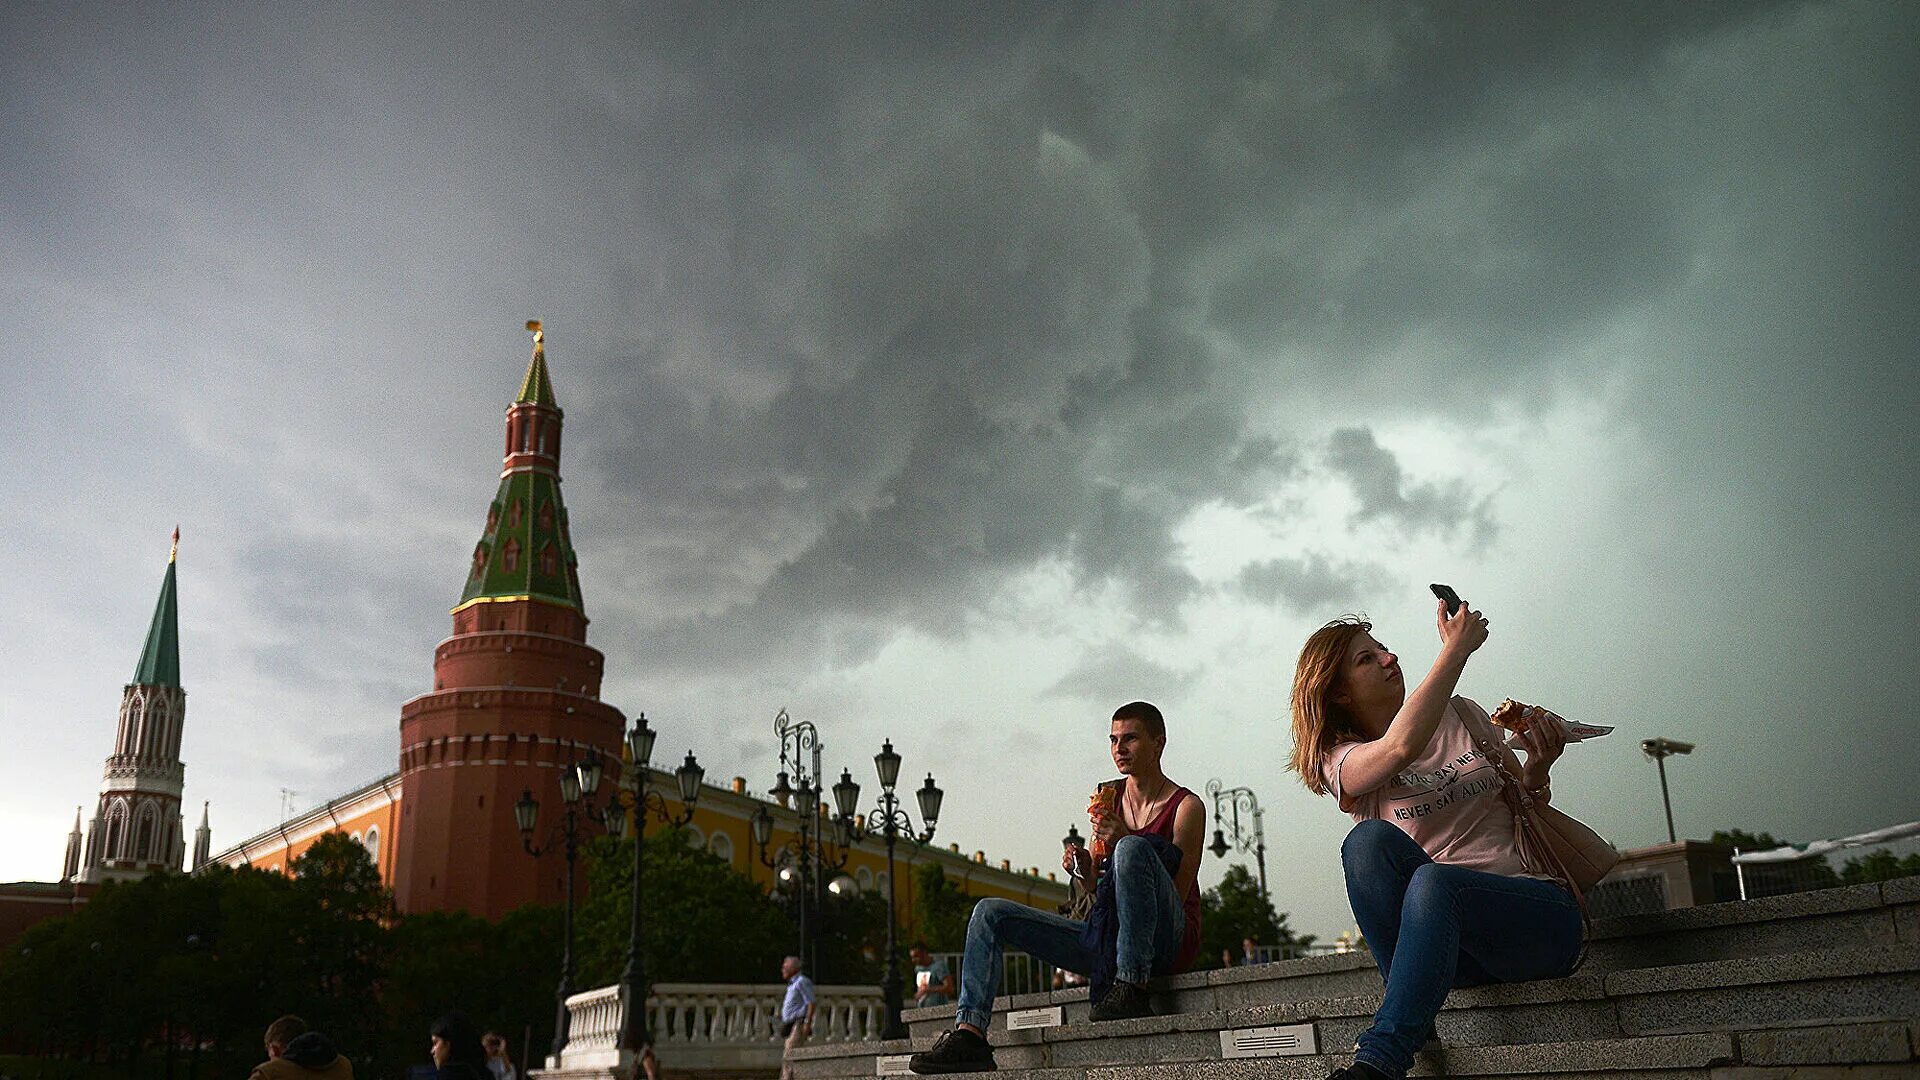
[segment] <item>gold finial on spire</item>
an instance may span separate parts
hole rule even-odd
[[[172,534],[172,546],[170,551],[169,562],[172,563],[176,561],[178,547],[180,536],[180,530],[177,524]]]
[[[534,346],[536,351],[542,351],[543,347],[544,335],[541,320],[531,319],[526,322],[526,329],[533,333]]]

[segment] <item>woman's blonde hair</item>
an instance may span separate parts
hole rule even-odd
[[[1301,650],[1292,686],[1291,707],[1294,748],[1289,766],[1310,791],[1324,796],[1328,791],[1321,764],[1339,736],[1353,733],[1352,723],[1345,710],[1331,700],[1340,683],[1342,660],[1354,638],[1371,630],[1373,625],[1360,615],[1347,615],[1329,622],[1311,635]]]

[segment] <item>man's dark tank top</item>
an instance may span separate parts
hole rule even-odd
[[[1201,896],[1197,878],[1183,899],[1185,930],[1180,950],[1171,969],[1173,973],[1183,972],[1191,966],[1199,951],[1201,922]],[[1177,809],[1192,792],[1180,785],[1158,814],[1143,827],[1132,831],[1129,835],[1153,834],[1163,837],[1171,844],[1174,840],[1174,825]],[[1192,853],[1182,851],[1183,858]]]

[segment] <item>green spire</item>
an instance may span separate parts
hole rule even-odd
[[[543,347],[544,336],[540,320],[529,320],[526,328],[534,333],[534,347],[530,365],[515,403],[531,403],[557,407],[557,401],[550,382]]]
[[[178,643],[176,564],[179,531],[177,526],[173,536],[173,547],[148,635],[132,682],[141,685],[180,686]]]

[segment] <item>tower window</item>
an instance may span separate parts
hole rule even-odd
[[[486,544],[483,542],[476,545],[473,556],[472,576],[477,577],[483,573],[487,558]]]
[[[520,549],[517,539],[510,539],[503,553],[503,566],[509,572],[516,571]]]
[[[509,528],[517,528],[521,521],[523,513],[523,504],[521,499],[515,498],[511,501],[507,514],[507,523]]]
[[[538,517],[538,525],[543,531],[552,529],[554,522],[551,500],[542,501]]]
[[[543,546],[540,556],[540,569],[543,575],[551,576],[558,574],[558,557],[557,550],[552,543],[548,542]]]

